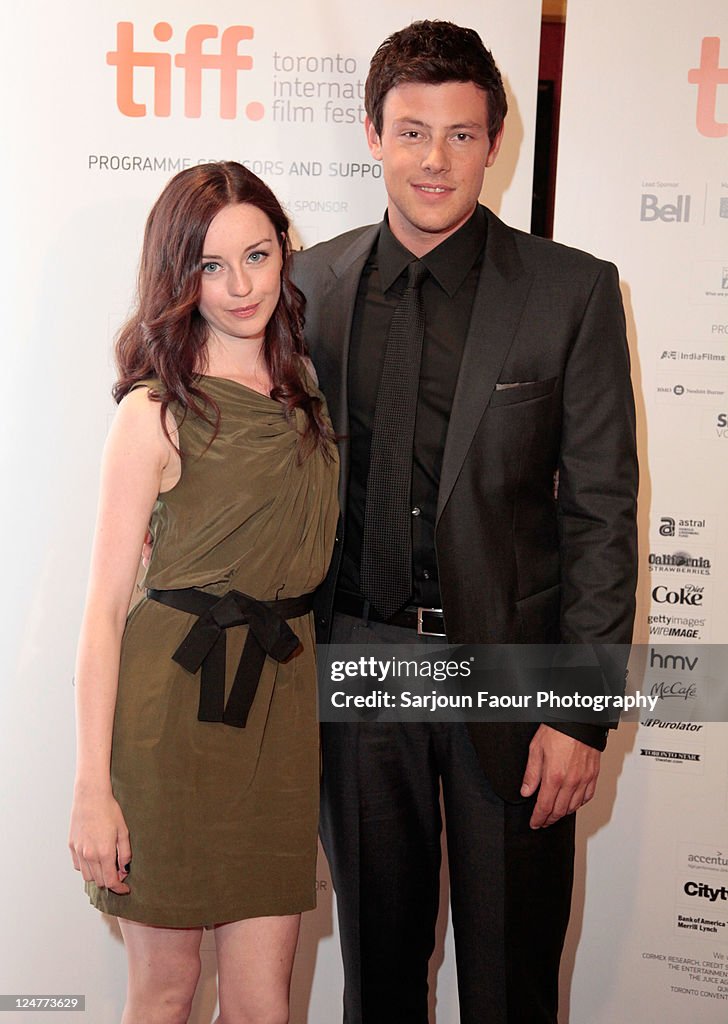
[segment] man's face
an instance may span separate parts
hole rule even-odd
[[[479,198],[485,169],[493,164],[499,150],[502,131],[491,147],[487,131],[488,115],[486,93],[472,82],[449,82],[440,84],[404,83],[390,90],[384,100],[381,137],[377,134],[371,122],[366,120],[367,141],[374,158],[382,161],[388,200],[389,223],[396,238],[418,257],[427,253],[460,227],[471,215]]]

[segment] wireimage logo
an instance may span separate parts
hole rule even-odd
[[[208,24],[192,25],[186,32],[184,50],[174,55],[166,51],[135,50],[134,23],[118,22],[116,48],[106,54],[106,63],[116,68],[116,98],[118,110],[127,117],[147,117],[147,103],[138,101],[135,89],[135,71],[140,68],[152,68],[154,117],[169,117],[172,109],[172,56],[175,66],[184,70],[184,117],[200,118],[202,109],[202,87],[203,71],[219,72],[219,117],[234,120],[237,116],[238,73],[253,69],[253,57],[237,52],[240,42],[254,39],[254,29],[250,26],[235,25],[224,29],[220,39],[219,52],[203,52],[203,43],[218,38],[219,26]],[[152,29],[157,42],[168,43],[175,31],[168,22],[160,21]],[[251,101],[244,107],[248,120],[257,121],[264,117],[265,109],[261,102]]]

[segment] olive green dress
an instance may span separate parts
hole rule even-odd
[[[145,598],[131,611],[123,638],[111,764],[112,786],[130,831],[132,854],[128,896],[86,885],[92,903],[104,912],[144,923],[173,927],[208,926],[252,917],[298,913],[315,905],[319,764],[314,637],[312,613],[288,621],[303,648],[284,664],[267,657],[245,728],[197,720],[201,676],[178,666],[171,657],[197,617]],[[305,415],[297,409],[295,426],[287,422],[282,405],[233,381],[203,376],[200,387],[218,404],[221,416],[218,437],[202,419],[188,415],[181,424],[182,475],[177,485],[159,496],[152,516],[153,551],[144,586],[161,590],[197,587],[216,595],[235,589],[263,601],[291,598],[313,591],[326,574],[337,521],[337,461],[317,451],[300,461],[297,429],[303,429]],[[248,626],[227,628],[226,694],[230,689]]]

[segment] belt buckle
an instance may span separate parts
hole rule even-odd
[[[446,637],[446,632],[436,632],[425,630],[423,626],[423,614],[430,613],[442,615],[442,608],[425,608],[417,606],[417,633],[421,636],[427,636]]]

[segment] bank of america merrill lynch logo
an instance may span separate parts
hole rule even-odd
[[[209,24],[192,25],[186,32],[184,50],[174,55],[166,51],[135,50],[133,22],[119,22],[117,26],[116,49],[107,53],[105,62],[116,67],[116,97],[119,111],[127,117],[143,117],[147,115],[147,104],[139,100],[135,91],[135,71],[140,68],[152,68],[153,110],[155,117],[169,117],[172,110],[172,57],[176,67],[184,70],[184,117],[195,118],[201,117],[203,71],[216,71],[219,75],[219,114],[222,119],[237,118],[237,85],[239,72],[253,70],[253,60],[250,55],[238,53],[240,42],[253,39],[254,31],[251,26],[235,25],[223,30],[216,52],[203,51],[203,42],[218,39],[219,27]],[[172,39],[173,29],[169,23],[161,21],[154,25],[153,34],[157,42],[166,43]],[[245,115],[249,120],[258,121],[264,116],[265,108],[260,102],[251,101],[245,107]]]

